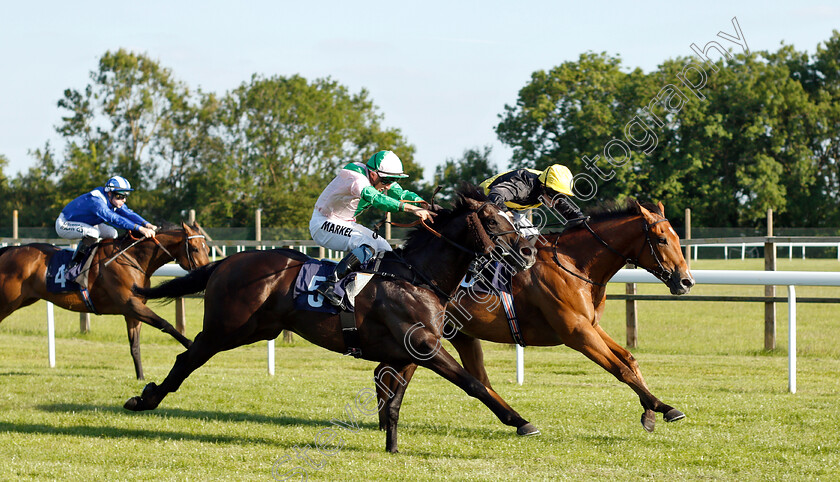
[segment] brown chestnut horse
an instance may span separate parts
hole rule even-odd
[[[635,358],[603,330],[599,323],[605,307],[606,284],[627,262],[645,268],[669,287],[672,294],[686,294],[694,284],[680,247],[678,237],[665,217],[663,205],[640,205],[634,201],[627,209],[593,215],[589,223],[560,234],[543,234],[537,241],[537,261],[533,268],[513,276],[512,293],[522,338],[526,345],[539,346],[566,345],[582,353],[635,391],[639,397],[644,410],[641,421],[644,428],[652,433],[655,425],[655,412],[663,413],[667,422],[685,418],[682,412],[662,402],[649,391]],[[447,308],[449,318],[460,330],[450,340],[459,353],[464,367],[492,391],[484,365],[480,340],[502,343],[515,343],[504,309],[496,296],[463,295],[463,290]],[[387,365],[381,364],[375,372],[381,409],[379,413],[381,430],[396,430],[401,400],[417,365],[406,366],[399,374],[403,379],[398,383],[392,374],[386,383],[381,375]]]
[[[478,190],[465,188],[459,191],[454,210],[439,210],[431,227],[439,233],[432,233],[419,227],[412,231],[403,247],[385,255],[381,267],[355,299],[355,317],[361,358],[388,363],[399,368],[416,363],[431,369],[486,405],[504,424],[515,427],[520,435],[533,434],[531,425],[457,363],[453,357],[440,347],[441,329],[438,323],[446,302],[455,291],[475,255],[506,246],[522,257],[521,270],[534,262],[533,246],[519,237],[507,214],[503,213]],[[128,399],[125,409],[137,411],[155,409],[168,393],[174,392],[189,375],[217,353],[262,340],[273,340],[283,330],[290,330],[317,345],[342,354],[347,351],[339,315],[295,310],[292,289],[299,271],[308,257],[294,250],[241,252],[148,290],[137,290],[149,298],[172,298],[205,290],[204,328],[187,351],[179,355],[169,374],[159,386],[151,383],[144,388],[141,396]],[[396,446],[386,440],[386,450],[396,451]]]
[[[166,321],[145,305],[144,299],[131,292],[134,285],[148,287],[153,272],[173,259],[184,269],[191,270],[207,264],[209,251],[197,224],[191,226],[181,223],[180,227],[169,228],[156,233],[155,238],[138,239],[125,235],[119,238],[102,241],[95,253],[88,274],[88,284],[91,303],[98,314],[119,314],[125,317],[130,348],[138,380],[144,378],[139,346],[140,322],[146,323],[170,335],[187,348],[192,343]],[[11,246],[0,249],[0,322],[18,309],[29,305],[40,299],[49,301],[60,307],[77,312],[91,312],[79,291],[57,293],[47,292],[46,276],[50,258],[61,249],[51,244],[35,243],[19,246]]]

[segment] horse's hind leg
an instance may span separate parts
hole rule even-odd
[[[487,389],[492,389],[484,364],[483,351],[480,341],[476,338],[458,331],[453,337],[449,340],[457,351],[461,360],[463,366],[468,372],[479,380]]]
[[[148,383],[140,396],[131,398],[124,404],[124,408],[134,411],[152,410],[156,408],[167,394],[176,391],[187,377],[194,371],[205,363],[221,349],[211,342],[204,342],[203,333],[199,333],[190,348],[176,357],[176,361],[166,378],[159,386],[154,383]]]
[[[686,418],[684,413],[662,402],[650,392],[642,375],[637,361],[630,352],[614,340],[598,325],[595,329],[614,354],[633,371],[643,387],[651,394],[650,396],[655,400],[653,409],[649,409],[642,404],[645,409],[645,414],[643,414],[643,425],[645,425],[644,418],[654,417],[652,411],[663,413],[665,422],[672,422]]]
[[[139,320],[133,318],[125,317],[128,338],[130,347],[130,351],[134,364],[137,380],[143,380],[144,376],[141,358],[139,338],[142,325]]]

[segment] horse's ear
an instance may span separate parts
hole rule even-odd
[[[181,223],[180,223],[182,228],[186,231],[188,230],[188,226],[182,219]]]
[[[639,201],[634,201],[635,203],[638,207],[640,212],[645,219],[648,223],[652,223],[656,221],[655,216],[651,211],[646,208],[640,203],[637,202]]]
[[[663,217],[667,217],[665,215],[665,211],[663,203],[660,200],[658,203],[658,207]]]

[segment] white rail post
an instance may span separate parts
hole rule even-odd
[[[48,301],[47,306],[48,344],[48,349],[49,367],[55,367],[56,363],[55,358],[55,334],[54,311],[54,304]]]
[[[522,385],[524,381],[524,348],[520,345],[516,344],[516,362],[517,370],[516,368],[517,384]]]
[[[275,339],[268,340],[267,358],[268,370],[268,374],[273,376],[275,373],[275,341]]]
[[[685,208],[685,240],[691,239],[691,212],[690,208]],[[689,266],[691,261],[692,249],[691,245],[686,245],[685,248],[684,258]]]
[[[795,285],[788,285],[788,291],[789,325],[789,340],[788,344],[789,356],[789,389],[790,393],[796,393],[796,300]]]

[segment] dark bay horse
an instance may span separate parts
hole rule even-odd
[[[166,321],[145,305],[145,300],[132,292],[133,285],[148,287],[153,272],[173,259],[184,269],[191,270],[209,263],[209,250],[197,224],[189,226],[182,222],[180,227],[172,227],[158,232],[155,237],[139,240],[128,235],[115,239],[103,240],[94,255],[88,275],[88,285],[91,303],[98,314],[119,314],[125,317],[130,348],[138,380],[144,378],[140,354],[139,337],[142,321],[170,335],[187,348],[192,343]],[[61,249],[51,244],[34,243],[20,246],[11,246],[0,249],[0,322],[18,309],[29,305],[42,298],[70,311],[90,312],[80,292],[51,293],[47,291],[46,276],[50,258]]]
[[[678,237],[665,217],[663,205],[640,205],[634,201],[627,209],[592,215],[590,223],[559,234],[543,234],[537,243],[537,261],[533,267],[513,277],[512,294],[522,338],[526,345],[539,346],[566,345],[582,353],[635,391],[644,410],[641,419],[642,426],[651,433],[655,429],[655,412],[663,413],[667,422],[685,418],[682,412],[662,402],[649,391],[634,357],[602,329],[599,323],[605,307],[606,283],[628,262],[648,270],[669,287],[672,294],[686,294],[694,284],[680,247]],[[450,340],[459,353],[464,367],[488,388],[492,390],[484,365],[480,340],[511,344],[515,342],[503,307],[496,295],[457,296],[447,307],[450,319],[460,330]],[[389,366],[382,364],[375,369],[378,397],[384,402],[379,413],[381,429],[396,431],[402,397],[417,365],[411,365],[400,371],[400,383],[392,376],[383,381],[382,372]]]
[[[458,364],[456,360],[439,345],[442,328],[438,322],[446,301],[455,292],[471,261],[480,253],[488,253],[501,246],[519,255],[522,270],[534,262],[534,248],[516,233],[509,216],[487,201],[485,195],[473,188],[460,190],[453,210],[439,210],[432,227],[436,234],[418,227],[411,232],[404,246],[385,256],[379,272],[355,298],[355,322],[362,359],[388,363],[399,368],[415,363],[431,369],[486,405],[504,424],[515,427],[520,435],[534,433],[532,426]],[[293,285],[303,263],[310,258],[294,250],[241,252],[148,290],[137,290],[147,298],[172,298],[204,290],[205,310],[203,328],[187,351],[179,355],[169,374],[160,385],[149,383],[139,396],[125,402],[125,409],[137,411],[155,409],[168,393],[176,391],[185,379],[217,353],[262,340],[273,340],[284,329],[293,331],[313,343],[339,353],[347,352],[339,315],[294,310]],[[396,451],[395,441],[386,440],[386,450]]]

